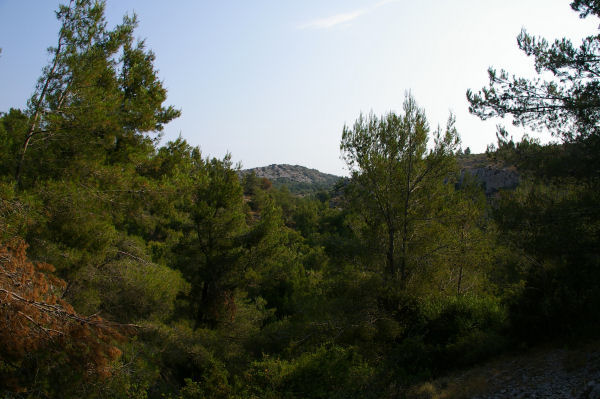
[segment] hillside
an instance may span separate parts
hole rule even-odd
[[[277,187],[287,186],[291,193],[301,195],[306,195],[320,191],[329,191],[342,177],[321,172],[317,170],[297,165],[281,164],[272,164],[272,165],[243,170],[240,173],[242,176],[249,173],[254,173],[259,177],[263,177],[268,179]]]
[[[482,184],[487,196],[493,195],[500,190],[505,189],[514,189],[519,183],[520,177],[518,172],[514,166],[505,164],[489,159],[486,154],[471,154],[467,155],[458,155],[458,161],[461,172],[461,182],[467,172],[477,179]]]
[[[254,172],[259,177],[268,179],[278,188],[285,186],[294,194],[307,195],[321,191],[329,191],[342,177],[321,172],[317,170],[297,165],[281,164],[271,164],[273,165],[242,170],[240,175]],[[491,160],[484,154],[459,155],[458,161],[461,172],[461,181],[467,172],[475,177],[482,184],[487,196],[492,195],[502,189],[513,189],[519,184],[519,175],[515,168],[509,165],[505,165]]]

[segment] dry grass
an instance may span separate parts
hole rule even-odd
[[[487,379],[481,375],[459,380],[449,381],[444,379],[436,381],[435,384],[430,382],[414,387],[407,392],[406,399],[465,399],[488,392],[489,388]]]

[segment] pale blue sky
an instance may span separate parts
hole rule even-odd
[[[119,23],[124,13],[136,11],[140,22],[137,33],[156,54],[159,74],[169,92],[168,103],[182,109],[182,117],[165,127],[165,139],[174,139],[179,133],[191,143],[201,147],[205,155],[222,157],[228,151],[247,168],[275,163],[298,164],[337,174],[345,174],[345,166],[339,158],[339,144],[343,124],[352,124],[360,112],[380,114],[392,110],[399,111],[406,90],[410,90],[425,111],[432,126],[444,125],[451,109],[455,114],[464,146],[481,153],[495,138],[495,125],[501,121],[483,122],[468,114],[465,93],[468,88],[478,89],[487,83],[487,68],[491,65],[528,76],[532,75],[531,61],[517,50],[515,38],[522,28],[550,39],[565,36],[575,39],[597,32],[598,19],[581,20],[570,9],[568,0],[419,0],[253,0],[221,1],[107,0],[107,15],[110,26]],[[58,28],[54,13],[58,3],[51,0],[0,0],[0,111],[24,106],[48,57],[45,48],[55,44]]]

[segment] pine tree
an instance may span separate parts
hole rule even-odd
[[[163,130],[163,125],[179,115],[179,111],[162,105],[166,98],[166,92],[157,76],[153,66],[154,55],[145,49],[143,42],[135,43],[133,35],[137,22],[135,17],[124,17],[123,23],[109,31],[104,15],[105,3],[101,1],[83,0],[73,0],[67,5],[61,5],[56,15],[61,23],[57,45],[50,49],[52,60],[44,69],[34,93],[29,101],[27,111],[30,121],[26,131],[19,132],[20,150],[16,156],[15,180],[20,185],[25,174],[29,184],[44,175],[54,177],[77,172],[76,160],[90,158],[104,162],[113,162],[125,159],[147,140],[145,133]]]
[[[380,118],[373,115],[365,118],[361,115],[352,128],[344,127],[341,145],[342,155],[352,172],[352,181],[347,191],[357,210],[371,230],[374,237],[386,251],[386,276],[405,282],[416,264],[415,248],[419,240],[427,240],[422,234],[427,220],[435,217],[436,198],[444,195],[444,182],[453,170],[455,162],[453,156],[459,141],[452,116],[444,133],[438,129],[435,134],[435,147],[428,151],[429,127],[423,110],[418,107],[413,97],[407,94],[401,115],[390,113]]]
[[[533,56],[537,74],[548,72],[555,78],[550,80],[510,77],[508,72],[503,70],[498,73],[493,69],[489,70],[490,85],[477,93],[468,90],[467,95],[470,104],[470,111],[483,119],[498,116],[513,115],[515,124],[547,128],[557,136],[568,140],[578,136],[598,135],[600,132],[598,123],[600,112],[598,104],[600,96],[600,87],[598,83],[600,68],[598,61],[600,37],[593,35],[586,37],[578,48],[567,38],[557,39],[551,44],[544,38],[533,37],[523,29],[517,38],[519,48],[528,56]],[[580,12],[582,18],[592,14],[600,17],[600,8],[596,1],[584,0],[576,0],[571,5],[573,9]]]

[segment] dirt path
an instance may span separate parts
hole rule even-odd
[[[576,349],[538,349],[528,353],[502,357],[471,369],[415,387],[406,396],[410,399],[449,399],[453,398],[492,399],[517,398],[600,399],[600,341],[592,344],[583,345]]]

